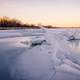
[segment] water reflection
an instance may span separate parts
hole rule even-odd
[[[74,50],[80,52],[80,40],[70,40],[70,47]]]

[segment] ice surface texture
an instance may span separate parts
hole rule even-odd
[[[52,29],[46,29],[44,28],[42,32],[41,30],[39,31],[35,30],[34,32],[32,29],[31,33],[26,30],[22,30],[6,31],[6,32],[4,31],[0,32],[0,64],[1,62],[0,71],[0,80],[72,80],[80,80],[80,56],[79,52],[75,51],[70,45],[71,45],[71,42],[67,40],[69,39],[71,35],[73,35],[78,38],[79,38],[79,35],[78,35],[80,31],[79,29],[67,29],[69,30],[63,29],[56,29],[50,30]],[[21,42],[24,42],[30,39],[33,39],[33,35],[33,34],[37,36],[44,36],[44,38],[46,41],[45,45],[44,43],[40,45],[37,44],[37,45],[30,47],[25,42],[24,44]],[[36,37],[34,37],[34,38],[38,38]],[[40,43],[40,40],[39,41]]]

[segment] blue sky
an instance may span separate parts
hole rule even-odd
[[[23,21],[24,22],[36,24],[40,23],[43,24],[48,25],[48,24],[56,26],[80,26],[80,0],[0,0],[0,16],[7,16],[12,18],[16,18]]]

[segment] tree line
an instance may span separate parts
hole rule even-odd
[[[14,19],[12,19],[8,17],[3,17],[1,18],[0,19],[0,29],[19,29],[32,28],[39,28],[39,26],[36,26],[32,24],[31,25],[22,23],[21,21]]]
[[[5,17],[1,17],[0,20],[0,29],[22,29],[29,28],[27,29],[31,28],[35,29],[36,28],[40,28],[39,24],[38,26],[31,24],[32,25],[22,23],[21,21],[14,19],[12,19],[8,17],[4,16]],[[53,27],[49,25],[50,26],[44,26],[43,24],[44,27],[49,28],[53,28]]]

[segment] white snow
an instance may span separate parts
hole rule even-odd
[[[77,36],[79,39],[79,35],[78,35],[80,31],[78,28],[78,30],[76,29],[55,29],[51,30],[51,29],[42,28],[42,32],[41,30],[39,31],[35,30],[35,31],[32,30],[31,34],[27,30],[23,30],[5,31],[1,31],[0,34],[0,55],[5,54],[2,56],[5,62],[3,63],[7,65],[9,69],[9,73],[12,79],[15,80],[72,80],[80,80],[80,52],[76,50],[77,46],[79,50],[79,45],[74,45],[69,41],[68,40],[70,36],[77,32],[78,33],[74,36]],[[37,45],[33,47],[30,46],[31,42],[34,41],[38,42],[45,39],[47,41],[44,45],[44,43],[41,45]],[[33,34],[37,36],[33,36],[32,34]],[[39,37],[36,35],[37,34],[39,35]],[[74,40],[74,44],[76,44],[75,42]],[[28,32],[29,34],[29,35],[27,34]],[[79,41],[78,44],[80,43]],[[44,34],[43,32],[44,30]],[[18,57],[17,55],[18,53]]]

